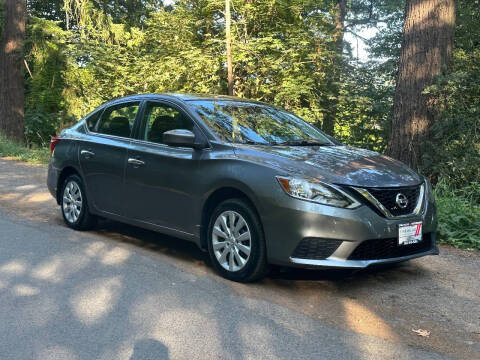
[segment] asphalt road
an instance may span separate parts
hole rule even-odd
[[[475,253],[441,247],[441,256],[418,259],[404,265],[349,274],[331,271],[275,271],[262,282],[248,285],[233,283],[215,276],[203,253],[190,243],[114,222],[101,222],[97,230],[90,232],[75,232],[64,226],[57,206],[45,189],[45,168],[0,159],[0,359],[246,359],[322,359],[440,359],[445,358],[480,359],[480,257]],[[431,334],[424,338],[411,330],[428,330]]]

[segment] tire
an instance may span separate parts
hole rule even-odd
[[[212,264],[217,273],[230,280],[238,282],[252,282],[263,278],[266,274],[268,270],[268,265],[266,259],[266,248],[261,223],[252,207],[245,201],[241,199],[230,199],[224,201],[218,205],[212,213],[207,232],[208,250]]]
[[[83,182],[80,176],[74,174],[67,177],[62,185],[61,200],[61,209],[64,220],[67,226],[73,229],[82,231],[92,229],[97,224],[97,218],[89,213],[88,203]]]

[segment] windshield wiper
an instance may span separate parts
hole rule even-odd
[[[322,142],[312,139],[301,139],[299,140],[294,140],[276,143],[271,144],[273,145],[284,146],[332,146],[336,145],[332,143]]]

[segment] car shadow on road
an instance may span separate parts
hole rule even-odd
[[[121,242],[130,244],[158,253],[164,254],[176,260],[199,263],[203,262],[205,266],[213,272],[211,265],[210,259],[207,252],[203,251],[195,244],[189,241],[158,233],[158,232],[140,228],[111,220],[100,220],[95,232]],[[312,269],[308,269],[280,266],[272,266],[267,276],[270,280],[313,281],[325,281],[342,282],[355,279],[359,280],[365,276],[382,274],[386,275],[393,270],[406,267],[405,263],[395,263],[372,266],[365,269],[336,269],[332,268]]]
[[[171,256],[177,259],[203,261],[208,260],[207,254],[200,249],[192,242],[166,235],[153,231],[110,220],[105,220],[101,219],[98,224],[95,232],[109,237],[121,242],[132,244],[139,247]]]

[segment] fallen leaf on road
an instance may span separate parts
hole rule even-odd
[[[419,336],[425,337],[429,337],[430,335],[430,331],[422,329],[413,329],[411,330]]]

